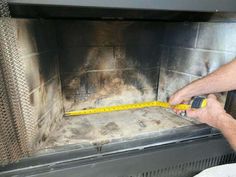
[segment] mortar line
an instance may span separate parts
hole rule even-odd
[[[121,69],[117,68],[119,69],[112,69],[98,70],[89,70],[84,73],[88,73],[101,72],[119,71],[131,71],[129,70],[133,71],[131,70],[137,70],[137,68],[127,68]],[[140,70],[146,70],[155,69],[160,66],[155,66],[157,67],[144,68]],[[80,71],[77,71],[73,72],[65,72],[62,74],[80,73],[78,72]]]
[[[45,50],[40,52],[32,52],[32,53],[20,56],[20,59],[25,59],[33,56],[37,56],[42,54],[51,53],[55,52],[57,49],[53,49],[49,50]]]
[[[199,77],[200,78],[202,76],[198,76],[191,74],[178,71],[168,69],[167,71],[169,71],[180,74],[187,76],[194,77]]]
[[[236,50],[235,52],[231,51],[219,50],[209,49],[195,48],[190,47],[176,46],[169,46],[162,44],[161,45],[161,46],[166,47],[172,48],[183,49],[196,51],[211,52],[225,54],[236,54]]]
[[[96,72],[111,71],[124,71],[133,70],[137,70],[137,68],[126,68],[122,69],[116,68],[118,69],[112,69],[98,70],[93,70],[85,71],[88,73],[92,72]],[[144,68],[140,70],[156,69],[156,67],[152,67],[148,68]]]

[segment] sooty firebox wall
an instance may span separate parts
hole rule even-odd
[[[61,84],[62,90],[62,94],[55,97],[62,97],[63,103],[64,111],[78,110],[97,107],[146,101],[160,100],[165,101],[173,92],[194,80],[199,78],[213,71],[221,65],[230,61],[235,57],[235,51],[223,48],[228,45],[235,45],[235,43],[229,44],[225,41],[226,45],[220,43],[212,46],[209,42],[205,41],[205,33],[208,33],[208,39],[212,34],[212,40],[216,38],[222,39],[225,33],[232,34],[231,38],[236,38],[236,34],[228,30],[235,28],[235,24],[225,23],[169,23],[149,21],[96,21],[74,20],[47,20],[55,29],[55,33],[50,34],[56,37],[58,48],[56,55],[60,59],[55,63],[59,62],[58,73],[60,76],[57,84]],[[36,149],[50,148],[54,146],[60,146],[68,144],[79,144],[85,146],[102,142],[108,143],[115,141],[122,141],[152,135],[162,131],[191,125],[198,122],[188,121],[177,116],[169,110],[158,108],[145,108],[145,109],[125,111],[101,114],[81,116],[77,117],[51,118],[52,122],[46,121],[47,116],[42,116],[40,120],[41,133],[45,128],[48,132],[40,136],[36,144]],[[225,92],[220,95],[221,102],[224,102]]]
[[[79,22],[67,21],[63,26],[61,21],[57,23],[58,34],[63,34],[59,39],[59,45],[61,48],[60,68],[62,85],[64,100],[64,107],[66,111],[83,109],[106,106],[155,100],[157,96],[159,72],[160,72],[160,59],[163,51],[161,49],[162,46],[158,45],[162,39],[163,25],[157,23],[141,22],[143,23],[129,22],[114,22],[110,21],[106,22]],[[175,115],[162,109],[151,109],[147,108],[142,110],[125,111],[112,113],[66,118],[53,135],[49,137],[47,143],[57,147],[66,143],[73,144],[95,144],[98,142],[108,143],[109,142],[134,138],[163,130],[189,125],[192,124],[187,121],[179,119],[175,119]]]

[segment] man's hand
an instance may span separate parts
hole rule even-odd
[[[200,122],[205,123],[211,126],[219,129],[220,127],[219,123],[220,125],[219,117],[223,114],[225,114],[225,111],[223,107],[217,100],[216,96],[212,94],[210,94],[207,98],[207,105],[205,108],[197,109],[192,109],[185,111],[187,112],[187,116],[190,117],[198,119]],[[186,93],[185,88],[183,88],[170,97],[169,103],[173,105],[189,102],[189,100],[192,98],[185,95],[187,95],[187,91]],[[178,114],[179,114],[183,111],[177,110],[173,110]]]
[[[176,92],[170,97],[169,102],[171,105],[175,105],[187,102],[192,98],[188,96],[186,90],[185,92],[185,88],[183,88],[181,89]]]
[[[211,95],[208,96],[207,101],[207,105],[205,108],[192,110],[188,110],[187,113],[188,116],[191,117],[197,118],[200,122],[205,123],[218,129],[219,129],[229,142],[234,150],[236,151],[236,120],[230,115],[226,113],[222,105],[217,101],[216,96],[211,94]]]
[[[169,102],[170,105],[184,104],[188,104],[191,98],[191,97],[188,96],[186,90],[185,92],[185,87],[181,89],[176,92],[170,97]],[[177,114],[181,114],[182,111],[183,113],[183,111],[175,109],[174,108],[174,112]]]
[[[231,62],[221,67],[215,71],[208,75],[200,79],[194,81],[178,91],[174,95],[170,97],[169,103],[172,105],[183,103],[187,100],[189,100],[194,96],[227,91],[236,89],[236,84],[234,76],[236,75],[236,59]],[[200,121],[208,124],[219,129],[228,140],[234,149],[236,150],[236,120],[230,115],[225,112],[222,105],[217,101],[215,95],[210,95],[208,98],[208,102],[206,108],[195,110],[190,110],[186,112],[188,116],[197,118]],[[178,114],[180,112],[175,110]]]
[[[206,123],[211,126],[219,129],[220,127],[221,122],[220,117],[222,117],[222,115],[226,114],[224,109],[222,105],[218,102],[216,96],[212,94],[210,94],[207,98],[207,105],[205,108],[197,109],[193,109],[187,110],[187,116],[195,118],[197,118],[200,122],[205,123]]]

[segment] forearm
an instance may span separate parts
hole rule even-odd
[[[186,86],[182,89],[186,95],[184,95],[182,96],[189,97],[207,94],[211,93],[222,92],[236,89],[236,60],[233,61],[221,67],[212,73],[208,75],[207,76],[195,81],[190,84]]]
[[[218,122],[218,127],[217,127],[222,133],[229,142],[234,150],[236,151],[236,121],[233,117],[226,113],[225,113],[221,115],[220,114],[218,120],[219,124]]]

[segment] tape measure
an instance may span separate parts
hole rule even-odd
[[[201,97],[197,97],[191,101],[191,104],[180,104],[173,106],[166,102],[157,101],[147,102],[137,103],[131,104],[127,104],[112,106],[102,107],[89,109],[83,110],[74,111],[66,112],[65,113],[66,116],[75,116],[92,114],[109,112],[120,111],[134,109],[139,109],[149,107],[156,107],[169,108],[181,110],[186,110],[192,108],[202,108],[206,106],[207,101],[205,98]]]

